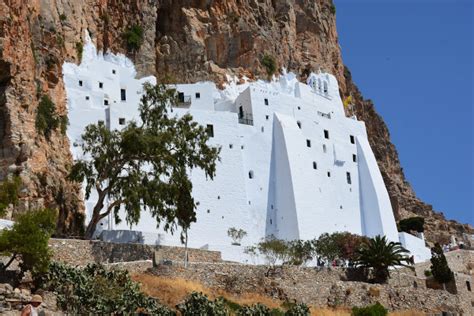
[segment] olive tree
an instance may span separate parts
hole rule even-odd
[[[227,233],[228,235],[233,241],[232,245],[240,245],[241,241],[247,234],[247,232],[246,231],[242,229],[238,229],[234,227],[232,227],[228,229]]]
[[[176,90],[161,84],[156,85],[144,84],[144,92],[139,107],[140,122],[131,121],[121,130],[110,130],[102,123],[87,126],[83,135],[81,145],[85,158],[75,161],[70,172],[70,179],[80,182],[85,182],[85,193],[87,199],[94,189],[97,193],[98,199],[93,209],[91,220],[86,229],[86,238],[92,238],[97,224],[109,214],[113,214],[117,223],[121,220],[119,210],[124,209],[126,222],[131,225],[139,223],[141,210],[148,209],[157,222],[157,226],[163,224],[164,229],[173,233],[179,226],[182,230],[181,235],[182,242],[191,223],[196,221],[196,203],[192,196],[192,184],[189,178],[189,171],[195,168],[201,168],[207,177],[214,179],[220,149],[207,145],[209,137],[204,127],[193,121],[192,116],[188,114],[178,117],[169,111],[178,101]]]

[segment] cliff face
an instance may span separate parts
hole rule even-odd
[[[58,130],[48,140],[35,130],[36,111],[41,95],[48,94],[56,105],[58,114],[64,114],[66,102],[60,67],[64,61],[79,62],[84,30],[88,30],[99,49],[125,53],[133,59],[140,75],[153,74],[160,78],[166,77],[181,82],[194,82],[200,80],[211,80],[221,83],[225,81],[225,74],[245,75],[251,78],[266,76],[260,61],[265,52],[275,57],[279,66],[284,66],[304,79],[307,74],[320,68],[334,74],[339,79],[341,96],[353,95],[355,115],[366,122],[369,138],[390,193],[396,218],[404,218],[417,214],[427,218],[428,228],[427,236],[430,241],[445,240],[449,235],[472,231],[472,227],[449,221],[418,199],[405,178],[386,126],[370,101],[363,99],[342,61],[337,35],[334,8],[331,0],[230,0],[226,1],[198,0],[100,0],[75,1],[71,0],[34,0],[30,1],[8,0],[0,3],[0,180],[10,173],[19,173],[23,182],[20,211],[29,207],[41,205],[57,207],[61,210],[58,230],[60,234],[78,234],[83,210],[78,187],[64,179],[71,161],[68,139]],[[140,25],[145,33],[139,51],[127,52],[123,32],[132,25]]]

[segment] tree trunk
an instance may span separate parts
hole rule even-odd
[[[92,239],[94,233],[97,225],[102,218],[107,215],[108,211],[106,214],[100,214],[100,212],[103,208],[104,206],[104,202],[106,195],[105,191],[101,191],[103,192],[99,194],[99,199],[94,207],[92,216],[91,220],[87,226],[84,237],[87,239]]]

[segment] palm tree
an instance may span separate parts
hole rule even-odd
[[[380,283],[385,283],[390,276],[389,267],[396,266],[402,266],[409,267],[412,263],[412,259],[408,256],[409,251],[402,247],[399,242],[388,241],[385,236],[380,236],[378,235],[363,244],[361,248],[357,251],[355,265],[367,268],[372,268],[374,275],[374,281]]]

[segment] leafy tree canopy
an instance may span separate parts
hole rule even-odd
[[[399,221],[399,230],[405,232],[410,233],[411,231],[422,232],[424,231],[424,218],[420,217],[411,217]]]
[[[82,137],[82,149],[85,156],[91,159],[76,160],[71,170],[70,179],[86,183],[85,192],[88,199],[93,189],[97,192],[98,199],[93,210],[92,218],[86,230],[86,237],[91,238],[99,221],[113,212],[117,223],[121,220],[119,213],[121,206],[125,211],[125,219],[130,225],[138,223],[141,210],[148,209],[156,220],[158,225],[163,224],[165,230],[173,232],[179,225],[185,232],[196,219],[196,204],[192,196],[192,184],[188,176],[188,171],[195,168],[201,168],[209,178],[213,179],[220,149],[207,145],[209,138],[205,128],[192,120],[192,116],[188,114],[181,117],[171,115],[169,108],[178,104],[177,92],[161,84],[154,86],[145,83],[144,91],[139,108],[141,122],[131,122],[122,130],[108,130],[104,124],[94,124],[87,126]],[[105,207],[107,198],[110,203]]]
[[[446,258],[440,245],[440,244],[436,243],[434,247],[431,249],[432,257],[430,260],[431,262],[431,272],[434,278],[440,283],[448,283],[454,279],[454,275],[447,262]]]
[[[19,216],[11,229],[7,229],[0,231],[0,253],[11,257],[7,264],[0,267],[0,271],[7,269],[14,259],[20,259],[20,267],[22,272],[30,271],[35,276],[47,271],[51,256],[48,244],[49,239],[55,230],[56,224],[56,212],[49,209],[30,211]]]

